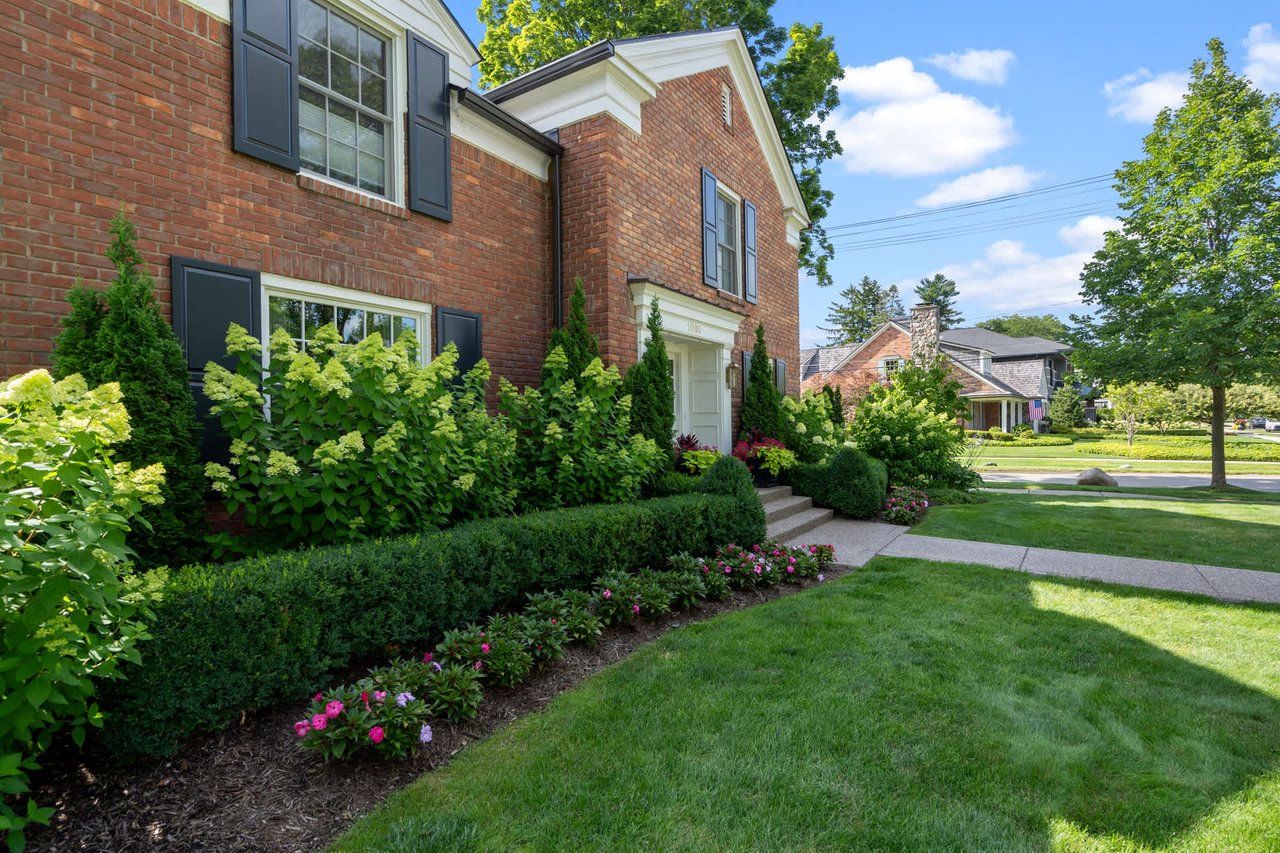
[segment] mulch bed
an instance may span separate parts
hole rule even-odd
[[[816,583],[740,591],[724,602],[707,602],[700,608],[608,630],[594,647],[568,646],[564,658],[544,668],[513,690],[488,689],[476,719],[460,724],[433,721],[434,740],[409,759],[388,762],[375,756],[327,765],[316,751],[299,747],[292,726],[307,701],[304,695],[292,706],[278,707],[247,716],[234,728],[193,741],[173,759],[115,767],[106,756],[85,755],[68,748],[47,754],[33,784],[37,803],[57,808],[50,825],[27,830],[29,851],[314,851],[322,848],[389,796],[424,773],[444,765],[459,750],[525,714],[538,711],[557,696],[669,630],[793,593]],[[830,566],[825,574],[830,581],[848,570]]]

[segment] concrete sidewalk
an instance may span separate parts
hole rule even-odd
[[[818,543],[835,545],[835,563],[859,568],[877,556],[906,557],[931,561],[971,563],[1038,574],[1100,581],[1146,588],[1200,594],[1231,602],[1280,603],[1280,574],[1231,568],[961,540],[907,534],[907,527],[877,522],[838,518],[805,533],[801,544]]]

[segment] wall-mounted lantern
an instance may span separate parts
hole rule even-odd
[[[731,390],[735,390],[740,387],[742,370],[741,366],[736,361],[732,361],[726,366],[725,373],[725,383],[727,388]]]

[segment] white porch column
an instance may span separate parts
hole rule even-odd
[[[1000,407],[1001,429],[1006,432],[1010,431],[1010,426],[1008,420],[1009,413],[1008,400],[1004,399],[1000,399]]]

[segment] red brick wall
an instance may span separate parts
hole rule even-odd
[[[725,128],[721,115],[721,83],[734,84],[729,70],[723,68],[665,82],[656,98],[642,107],[642,134],[637,134],[610,117],[598,116],[560,129],[560,141],[565,147],[565,256],[566,294],[575,275],[582,275],[588,294],[589,318],[606,354],[624,366],[636,361],[636,330],[628,276],[644,278],[742,315],[732,359],[740,365],[742,350],[754,350],[756,322],[763,322],[770,355],[787,360],[789,394],[799,393],[798,294],[797,250],[787,243],[781,198],[736,89],[733,129]],[[700,168],[706,166],[723,185],[757,206],[758,280],[759,303],[755,305],[702,284]],[[735,425],[741,401],[741,389],[733,397]]]
[[[895,326],[888,326],[882,331],[863,349],[836,371],[816,375],[805,382],[805,388],[821,388],[822,384],[847,377],[852,385],[879,379],[879,364],[881,359],[895,357],[905,360],[911,358],[910,337]],[[975,392],[999,393],[997,389],[949,362],[948,366],[951,377],[960,382],[963,387],[962,393]]]
[[[495,371],[519,383],[536,382],[551,315],[551,216],[548,184],[456,138],[452,142],[454,221],[447,224],[285,171],[231,151],[230,28],[177,0],[38,0],[0,0],[0,284],[0,377],[46,364],[59,319],[66,311],[65,292],[79,275],[92,284],[111,280],[104,254],[107,222],[122,206],[134,222],[162,303],[169,302],[168,256],[178,254],[364,291],[482,313],[485,352]]]

